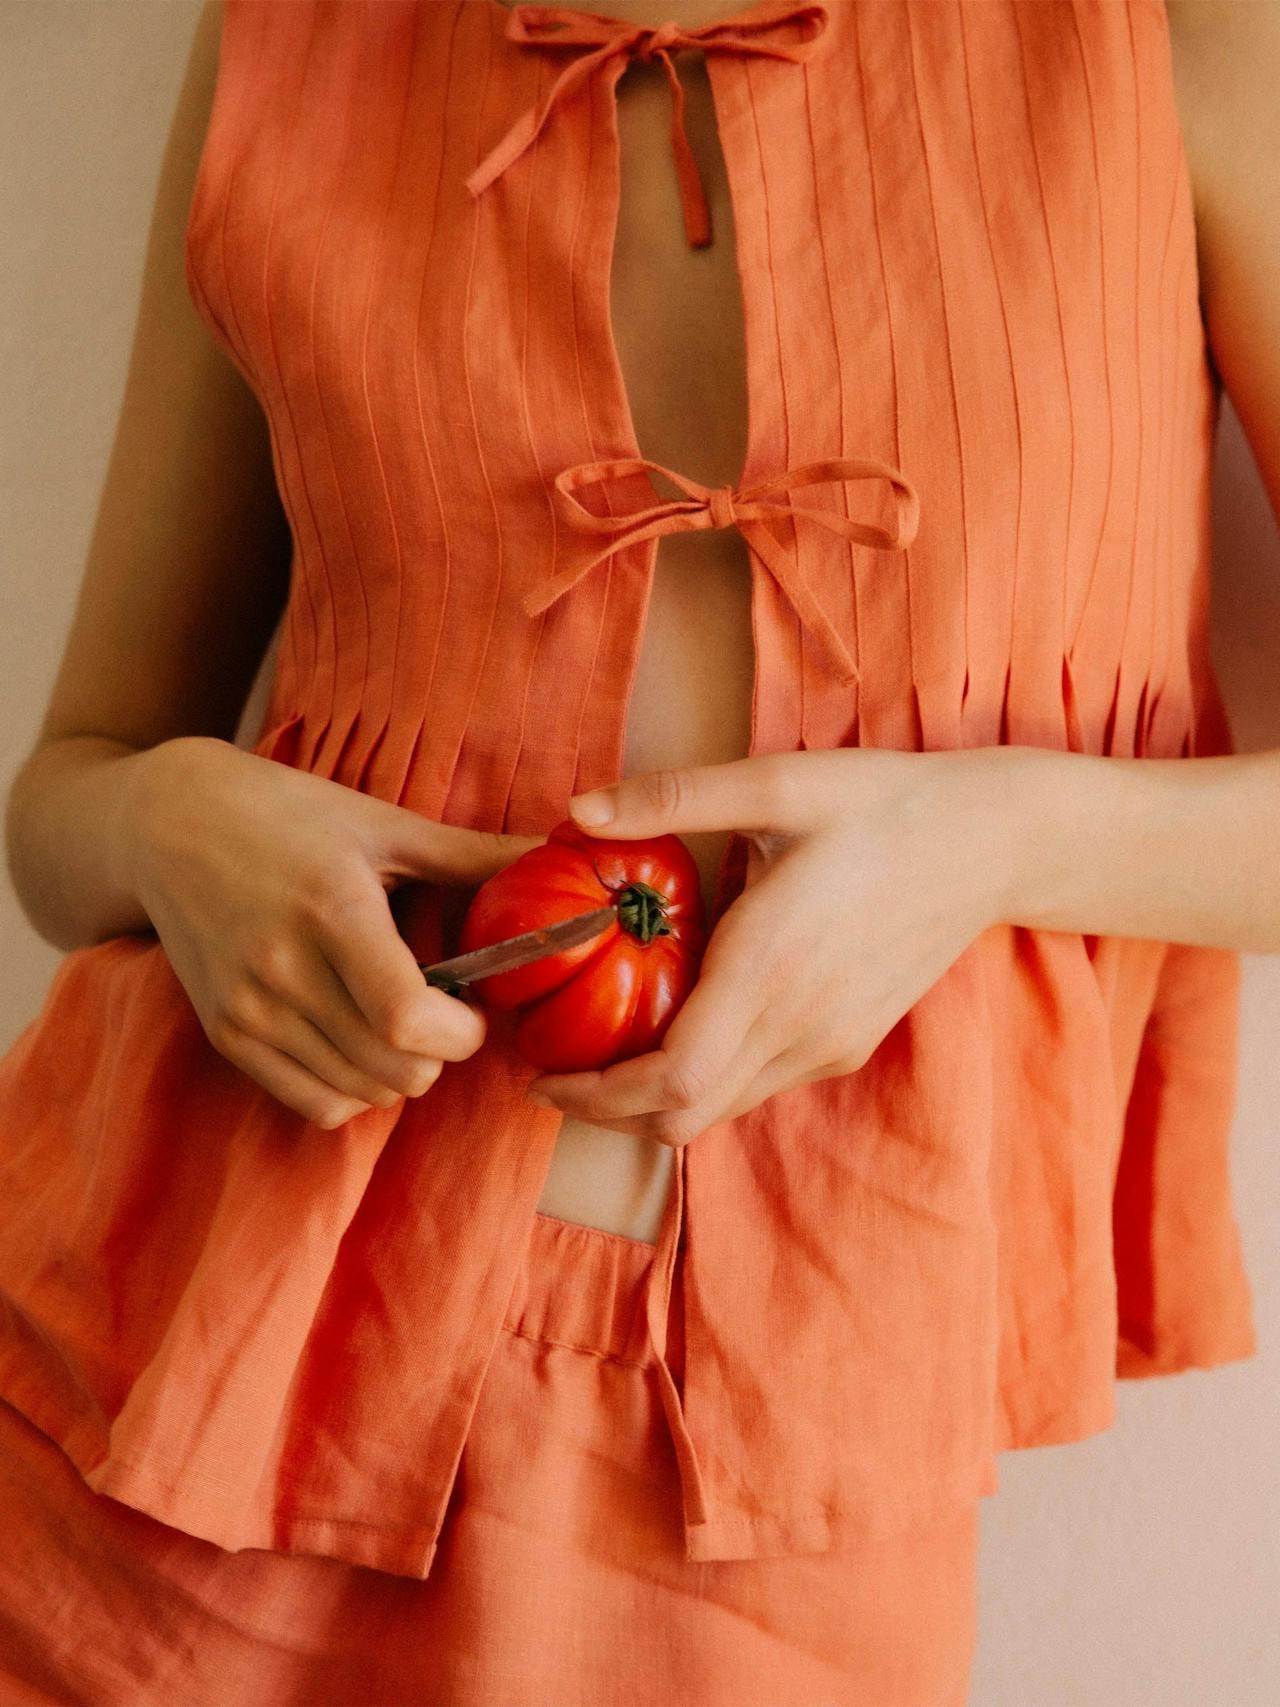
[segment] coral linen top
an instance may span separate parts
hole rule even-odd
[[[1006,743],[1165,759],[1231,750],[1206,638],[1211,449],[1219,397],[1199,308],[1193,215],[1160,0],[760,3],[686,33],[655,11],[647,29],[579,10],[468,0],[227,0],[218,82],[187,231],[188,282],[208,328],[261,400],[294,539],[291,591],[258,753],[456,825],[538,835],[564,815],[572,792],[614,781],[658,538],[667,527],[740,526],[749,541],[755,660],[751,752],[861,746],[922,750]],[[980,935],[854,1073],[794,1088],[699,1135],[678,1160],[646,1304],[694,1560],[815,1552],[942,1517],[995,1487],[998,1452],[1083,1438],[1113,1423],[1115,1380],[1222,1363],[1255,1349],[1229,1178],[1239,958],[1225,950],[1000,926]],[[425,1578],[562,1116],[524,1100],[531,1070],[494,1035],[424,1095],[324,1131],[285,1107],[213,1049],[153,932],[71,951],[0,1067],[0,1393],[63,1447],[92,1487],[216,1544],[318,1554]],[[614,88],[631,59],[704,50],[733,203],[748,356],[749,446],[739,485],[660,499],[637,448],[607,308],[620,172]],[[672,139],[689,242],[716,241],[675,105]],[[721,869],[713,918],[741,888],[744,844],[733,838]]]

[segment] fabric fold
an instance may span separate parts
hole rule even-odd
[[[502,194],[474,195],[467,174],[555,74],[532,7],[503,35],[495,7],[462,0],[386,9],[225,1],[219,76],[186,239],[194,304],[261,403],[296,550],[259,754],[449,826],[545,835],[575,792],[621,776],[655,553],[625,550],[683,529],[737,526],[749,541],[752,753],[842,747],[928,751],[1013,741],[1053,750],[1170,759],[1232,750],[1209,649],[1210,496],[1217,395],[1195,297],[1194,237],[1163,6],[753,6],[701,36],[731,197],[745,332],[748,443],[739,486],[705,486],[662,468],[683,497],[656,501],[636,449],[608,313],[621,198],[614,89],[630,53],[676,54],[678,37],[569,11],[591,42],[534,131],[517,129]],[[1255,1346],[1229,1175],[1238,957],[1219,950],[1001,927],[985,932],[893,1026],[858,1072],[796,1086],[688,1145],[644,1324],[680,1475],[686,1548],[705,1561],[818,1550],[926,1520],[992,1489],[998,1452],[1085,1437],[1113,1421],[1116,1379],[1231,1361]],[[423,1096],[323,1132],[286,1109],[212,1048],[156,936],[139,933],[68,954],[36,1015],[0,1063],[0,1395],[60,1444],[93,1486],[220,1544],[310,1552],[419,1578],[427,1575],[541,1193],[560,1116],[531,1106],[505,1020]],[[716,874],[717,912],[745,878],[739,838]],[[836,478],[830,508],[795,501],[789,484]],[[679,323],[654,363],[699,360]],[[838,483],[875,476],[875,515]]]

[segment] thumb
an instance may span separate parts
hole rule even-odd
[[[595,836],[640,838],[678,832],[775,829],[780,802],[775,785],[778,780],[774,755],[754,755],[725,763],[702,766],[668,767],[641,773],[609,786],[571,797],[568,810],[575,823]]]

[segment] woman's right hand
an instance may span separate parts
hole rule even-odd
[[[121,810],[120,874],[140,900],[214,1048],[285,1104],[318,1125],[332,1129],[374,1104],[387,1108],[432,1086],[446,1061],[468,1057],[484,1042],[482,1011],[427,984],[412,951],[398,930],[387,895],[399,880],[476,886],[546,838],[497,834],[446,825],[389,802],[210,737],[170,739],[146,751]]]

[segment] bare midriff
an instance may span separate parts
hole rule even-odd
[[[617,84],[620,149],[620,202],[610,292],[614,338],[640,453],[709,485],[737,484],[745,458],[747,417],[743,326],[732,213],[704,58],[697,49],[680,51],[675,63],[685,91],[685,125],[710,205],[714,240],[701,250],[687,244],[671,147],[671,95],[661,64],[630,63]],[[745,755],[749,745],[753,663],[747,547],[736,528],[666,535],[658,540],[654,577],[625,724],[623,776],[666,767],[723,763]],[[673,1151],[658,1141],[565,1115],[538,1208],[544,1213],[645,1241],[655,1241],[672,1180]],[[725,16],[733,7],[668,0],[593,5],[588,9],[650,25],[670,18],[691,28]],[[701,874],[704,903],[709,909],[728,831],[684,834]],[[658,477],[659,496],[680,496]]]

